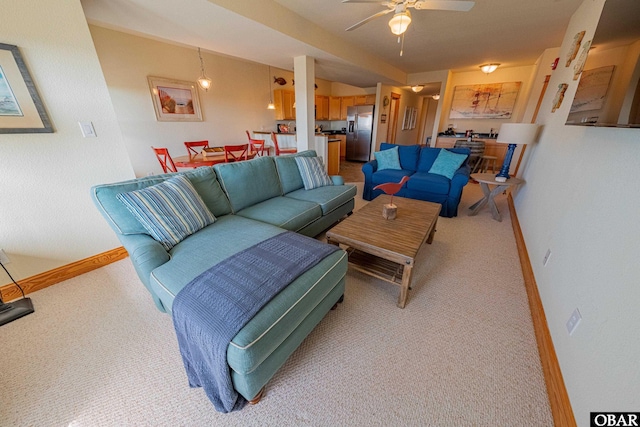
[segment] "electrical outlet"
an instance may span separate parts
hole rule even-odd
[[[3,249],[0,249],[0,263],[4,265],[5,265],[11,262],[10,261]]]
[[[578,308],[576,308],[571,315],[569,319],[566,324],[566,327],[570,336],[571,336],[576,329],[580,322],[582,318]]]
[[[548,249],[543,259],[543,265],[546,266],[551,255],[551,251],[552,250]]]

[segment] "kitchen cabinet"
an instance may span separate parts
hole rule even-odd
[[[346,120],[341,118],[341,111],[342,97],[337,97],[329,96],[329,120]]]
[[[333,138],[341,140],[340,141],[340,159],[344,159],[346,155],[346,135],[337,134],[332,136]]]
[[[275,116],[276,120],[295,120],[296,117],[294,105],[295,101],[295,92],[290,90],[277,89],[273,91],[274,93],[274,104],[276,108]]]
[[[328,142],[327,159],[327,173],[330,175],[338,175],[340,170],[340,141],[333,141],[332,137],[332,141]]]
[[[375,103],[375,95],[358,95],[360,96],[355,96],[355,105],[374,105]]]
[[[349,106],[354,106],[355,104],[355,97],[353,96],[342,96],[341,99],[340,120],[346,120],[347,118],[347,110]]]
[[[329,97],[322,95],[315,95],[315,120],[329,120]]]

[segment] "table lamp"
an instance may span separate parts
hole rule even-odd
[[[534,141],[536,137],[538,126],[537,124],[517,123],[506,123],[501,125],[496,141],[498,143],[509,144],[505,158],[501,169],[494,179],[498,182],[504,182],[510,178],[509,173],[510,165],[514,151],[517,145],[525,145]]]

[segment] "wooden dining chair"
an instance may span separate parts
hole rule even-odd
[[[294,147],[290,148],[280,148],[277,139],[277,135],[275,132],[271,132],[271,138],[274,145],[275,150],[275,154],[276,156],[280,156],[280,154],[292,154],[297,153],[297,148]]]
[[[189,156],[193,156],[199,154],[202,150],[204,148],[208,148],[209,146],[209,141],[207,140],[204,140],[200,141],[196,141],[184,142],[185,147],[186,146]]]
[[[177,168],[174,163],[173,159],[171,157],[167,148],[158,148],[151,146],[165,174],[166,173],[173,172],[177,172]]]
[[[241,144],[237,145],[224,145],[225,158],[225,162],[230,163],[228,162],[233,162],[245,160],[249,160],[249,144]]]
[[[265,147],[265,140],[252,138],[250,132],[247,130],[246,132],[250,146],[250,156],[253,155],[253,157],[260,157],[268,155],[268,148]]]

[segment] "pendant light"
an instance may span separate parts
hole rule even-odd
[[[199,46],[198,48],[198,53],[200,61],[201,69],[201,75],[197,80],[199,86],[206,92],[208,91],[208,90],[211,86],[212,80],[207,77],[204,71],[204,69],[203,60],[201,54]]]
[[[274,110],[276,109],[274,104],[273,102],[271,84],[271,76],[270,67],[269,65],[268,72],[268,77],[269,95],[269,99],[270,99],[269,103],[267,107],[268,110]]]

